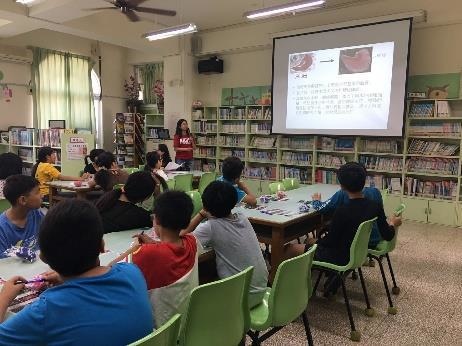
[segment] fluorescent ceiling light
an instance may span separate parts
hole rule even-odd
[[[16,0],[17,3],[20,3],[24,5],[32,4],[34,2],[38,0]]]
[[[303,11],[312,10],[321,7],[325,2],[325,0],[309,1],[299,1],[281,5],[264,8],[244,13],[244,17],[248,19],[260,19],[265,18],[282,15],[292,12],[299,12]]]
[[[197,32],[197,26],[193,23],[187,23],[189,24],[185,24],[160,30],[145,34],[141,37],[147,38],[150,41],[158,40],[173,37],[175,36],[188,34],[192,33]]]

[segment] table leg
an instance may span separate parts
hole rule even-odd
[[[271,248],[271,271],[269,277],[270,284],[272,283],[279,265],[283,261],[284,251],[284,228],[273,227],[272,231]]]
[[[57,195],[57,189],[53,187],[49,186],[49,194],[48,196],[49,200],[48,200],[50,208],[54,203],[54,196]]]

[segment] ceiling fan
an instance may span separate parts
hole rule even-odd
[[[168,16],[176,16],[176,11],[171,10],[167,10],[155,8],[146,7],[138,6],[147,1],[148,0],[103,0],[113,5],[114,6],[108,7],[102,7],[96,8],[86,9],[86,11],[95,11],[109,9],[115,10],[119,10],[128,17],[129,21],[136,22],[141,20],[136,12],[148,13],[153,14]]]

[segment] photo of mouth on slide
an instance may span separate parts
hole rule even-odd
[[[309,53],[301,53],[299,54],[292,54],[290,57],[290,72],[294,74],[295,73],[308,72],[306,71],[310,70],[314,62],[313,54]]]
[[[360,48],[350,49],[340,51],[339,68],[339,74],[350,74],[371,72],[372,58],[372,53],[373,47],[364,47]]]

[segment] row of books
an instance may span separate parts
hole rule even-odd
[[[409,158],[406,163],[408,172],[427,173],[437,174],[454,175],[458,175],[459,159],[433,158]]]
[[[401,142],[390,140],[361,140],[360,146],[362,151],[366,152],[383,153],[398,153],[402,152]]]
[[[35,129],[29,128],[13,128],[11,131],[11,144],[16,145],[27,145],[32,146],[34,143],[34,137]]]
[[[421,139],[412,139],[409,144],[408,153],[411,154],[433,155],[452,156],[459,150],[459,145],[453,144],[449,144],[440,142],[420,140]]]
[[[217,145],[217,140],[216,136],[198,136],[196,139],[196,144],[199,145]]]
[[[409,125],[409,135],[428,136],[439,136],[441,135],[451,137],[460,137],[461,131],[461,124],[457,122],[449,122],[445,123],[435,123],[429,124]]]
[[[219,111],[219,119],[224,120],[239,119],[243,119],[243,121],[246,117],[246,115],[245,108],[220,108]]]
[[[280,179],[289,178],[294,178],[298,179],[301,183],[310,184],[311,182],[311,173],[312,172],[307,169],[290,167],[281,166],[279,172]]]
[[[317,148],[321,150],[325,150],[346,151],[354,151],[354,149],[355,139],[334,138],[328,137],[318,137]]]
[[[160,128],[148,128],[146,134],[147,137],[157,139],[169,139],[169,131],[168,129]],[[141,138],[140,134],[139,136],[138,134],[137,138]]]
[[[401,178],[395,177],[388,177],[381,175],[369,175],[366,177],[366,181],[365,186],[368,187],[374,187],[380,190],[382,190],[387,189],[389,192],[394,193],[401,193]]]
[[[277,162],[277,153],[274,151],[266,151],[250,150],[249,153],[249,158],[253,160],[266,161],[272,161]]]
[[[316,170],[315,175],[315,181],[316,183],[333,184],[338,184],[337,173],[336,171],[322,170]]]
[[[133,145],[134,141],[134,137],[133,134],[117,134],[116,137],[116,144],[124,144]]]
[[[283,163],[283,164],[292,165],[290,164],[297,165],[312,165],[313,159],[313,158],[312,154],[301,152],[283,152],[282,155],[281,159]]]
[[[263,110],[260,108],[249,108],[247,114],[247,119],[264,119],[271,120],[272,113],[271,112],[271,108],[268,107]]]
[[[450,117],[451,111],[450,106],[448,101],[444,100],[437,100],[435,103],[431,102],[426,103],[418,102],[412,103],[409,113],[409,117],[417,117],[421,118],[428,117]]]
[[[192,127],[192,131],[198,133],[206,133],[211,132],[216,133],[218,127],[216,123],[210,122],[193,122]]]
[[[275,137],[259,137],[255,136],[250,139],[250,146],[265,148],[274,148],[276,144],[277,138]]]
[[[197,170],[205,172],[212,172],[216,170],[216,164],[214,160],[200,159],[195,159],[192,166],[193,170]]]
[[[230,123],[222,124],[221,132],[228,133],[245,133],[246,131],[246,127],[245,122],[238,122],[236,123]]]
[[[122,144],[118,144],[117,146],[116,144],[116,148],[114,152],[117,155],[130,155],[130,156],[134,154],[134,148],[131,146],[126,146]]]
[[[253,134],[270,134],[271,130],[271,124],[269,123],[252,123],[250,126],[250,132]]]
[[[317,161],[317,165],[331,167],[335,167],[339,168],[339,167],[347,162],[347,160],[342,156],[337,156],[326,154],[319,154],[318,157]]]
[[[314,138],[312,137],[282,137],[280,140],[280,147],[282,148],[299,149],[303,149],[308,151],[313,150],[314,144]]]
[[[220,155],[222,160],[223,159],[224,159],[231,156],[237,157],[244,161],[245,157],[245,151],[243,150],[225,149],[221,149]]]
[[[215,157],[216,155],[216,148],[214,147],[197,147],[194,151],[194,155],[196,156]]]
[[[268,179],[272,179],[272,180],[276,179],[276,167],[274,166],[267,166],[265,167],[246,167],[244,170],[244,176],[250,178]]]
[[[212,112],[212,113],[206,116],[204,116],[204,113],[202,109],[195,109],[194,111],[193,109],[192,118],[194,120],[206,120],[204,119],[211,120],[215,120],[217,119],[217,115],[216,112]]]
[[[403,158],[396,158],[382,157],[372,156],[360,155],[358,161],[364,165],[367,169],[376,170],[397,171],[401,171],[403,167]]]
[[[245,135],[229,136],[222,135],[221,137],[220,135],[219,141],[220,145],[233,146],[244,147],[245,145]]]
[[[410,196],[416,196],[430,198],[453,200],[455,199],[457,192],[457,182],[449,180],[435,181],[427,181],[410,177],[406,177],[404,185],[404,194]]]

